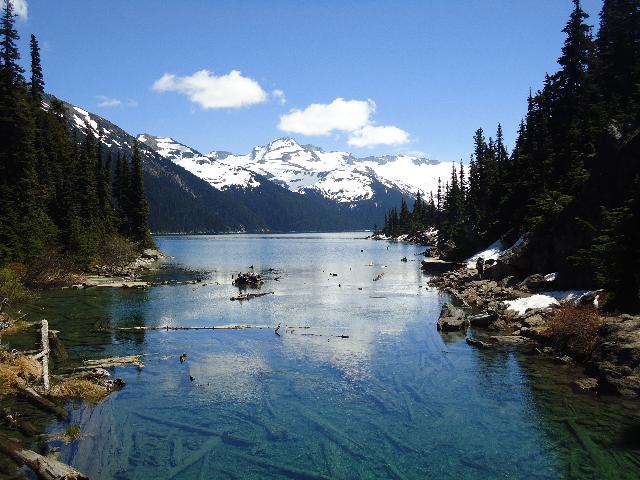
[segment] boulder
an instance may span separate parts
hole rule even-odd
[[[147,259],[157,260],[162,257],[162,253],[159,251],[155,249],[146,249],[142,251],[141,257]]]
[[[539,314],[535,314],[533,315],[528,316],[522,320],[522,325],[529,328],[538,327],[540,327],[546,325],[546,321],[544,317]]]
[[[519,288],[532,292],[537,292],[541,291],[545,289],[548,283],[544,276],[538,274],[534,274],[527,277],[520,283]]]
[[[480,314],[474,315],[468,318],[470,325],[475,327],[486,328],[490,326],[494,322],[498,319],[498,314],[494,311],[488,311]]]
[[[437,325],[437,329],[442,332],[459,331],[465,330],[468,326],[468,321],[464,312],[464,311],[448,303],[443,305]]]
[[[261,286],[264,282],[260,274],[253,272],[249,272],[245,273],[239,273],[233,281],[233,285],[239,287],[257,287]]]
[[[515,276],[511,275],[503,278],[498,282],[499,286],[503,288],[511,288],[517,286],[519,283],[519,279]]]
[[[491,337],[490,336],[490,340],[495,343],[510,345],[517,345],[525,343],[529,341],[527,338],[521,336],[513,335],[496,335]]]

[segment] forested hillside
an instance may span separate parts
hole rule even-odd
[[[138,250],[153,244],[147,224],[148,205],[144,190],[141,157],[137,145],[125,157],[116,150],[106,150],[89,134],[80,141],[70,135],[65,118],[66,112],[62,103],[54,99],[48,103],[43,102],[45,85],[37,38],[32,34],[30,45],[30,74],[28,78],[19,63],[20,53],[17,47],[19,36],[14,26],[15,18],[11,2],[6,2],[1,19],[0,42],[0,186],[0,265],[15,262],[32,266],[63,257],[82,269],[101,260],[110,245],[132,242]]]
[[[522,273],[560,272],[565,287],[604,287],[611,292],[609,306],[626,310],[638,310],[640,303],[640,10],[637,0],[604,0],[599,29],[594,37],[587,15],[576,0],[574,9],[563,31],[566,35],[557,72],[545,76],[543,89],[529,95],[527,113],[519,128],[516,143],[509,155],[505,149],[500,126],[495,138],[487,140],[480,128],[474,138],[474,148],[466,176],[462,165],[443,181],[442,191],[433,202],[417,201],[411,213],[405,205],[400,213],[391,210],[384,228],[385,233],[396,234],[433,226],[437,227],[439,249],[448,258],[461,259],[501,237],[509,243],[526,234],[529,240],[527,251],[520,259],[518,267]]]

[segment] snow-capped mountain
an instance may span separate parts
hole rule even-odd
[[[203,154],[170,138],[144,134],[137,137],[142,157],[145,186],[150,208],[150,226],[154,232],[207,233],[237,231],[257,232],[276,231],[338,231],[370,229],[382,224],[385,212],[399,205],[402,197],[409,199],[419,190],[425,192],[435,190],[438,177],[449,178],[452,165],[404,155],[379,157],[357,158],[347,152],[326,152],[312,145],[301,145],[291,138],[278,139],[267,145],[254,148],[249,154],[240,155],[219,151]],[[101,143],[103,156],[119,154],[130,159],[136,138],[108,120],[77,106],[63,102],[69,130],[81,142],[89,132]],[[46,103],[53,102],[53,97],[47,96]]]
[[[263,177],[294,192],[303,194],[313,191],[332,201],[342,203],[354,203],[376,199],[375,186],[378,182],[387,189],[395,190],[408,197],[413,197],[419,190],[423,195],[436,191],[438,178],[448,179],[453,166],[452,162],[439,162],[414,156],[404,155],[358,158],[347,152],[326,151],[313,145],[301,145],[292,138],[280,138],[265,146],[257,146],[249,154],[239,155],[221,151],[215,151],[205,155],[170,138],[163,138],[145,134],[138,137],[139,141],[143,142],[160,154],[205,180],[217,189],[225,189],[231,186],[254,188],[260,184],[255,175]]]
[[[224,162],[217,162],[195,150],[167,137],[157,137],[146,134],[138,135],[138,141],[146,145],[163,157],[169,159],[183,168],[206,181],[215,188],[219,190],[225,190],[230,187],[235,186],[246,188],[260,187],[260,183],[253,172],[242,167],[230,165]]]

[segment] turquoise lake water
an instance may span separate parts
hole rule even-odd
[[[254,478],[417,479],[434,478],[475,479],[640,478],[640,402],[573,394],[569,385],[576,371],[507,347],[480,352],[466,345],[463,335],[440,335],[435,326],[440,308],[448,298],[429,286],[419,267],[419,246],[365,240],[363,234],[250,235],[156,237],[159,249],[172,256],[156,279],[203,277],[201,285],[158,286],[144,290],[98,289],[56,291],[41,298],[36,309],[58,330],[74,361],[117,355],[143,354],[145,369],[117,368],[114,375],[126,380],[126,387],[95,406],[68,405],[83,431],[82,439],[61,447],[61,458],[95,479],[239,479]],[[252,266],[267,279],[260,291],[276,293],[243,303],[228,300],[239,291],[231,284],[232,276]],[[113,327],[143,325],[207,326],[228,324],[268,325],[272,328],[241,330],[117,332]],[[177,356],[186,352],[188,361],[180,363]],[[51,432],[65,427],[52,422]],[[272,330],[280,323],[279,337]]]

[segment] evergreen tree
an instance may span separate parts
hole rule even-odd
[[[44,93],[44,86],[45,86],[41,64],[39,46],[36,37],[32,34],[30,39],[31,73],[30,92],[35,102],[39,105],[42,100],[42,97]]]
[[[137,141],[133,145],[133,153],[131,161],[131,174],[129,190],[127,191],[128,204],[130,210],[129,221],[129,229],[132,239],[145,248],[153,245],[148,226],[148,217],[149,211],[144,189],[141,156]]]
[[[20,37],[15,27],[15,16],[12,0],[6,0],[0,24],[0,35],[2,39],[0,43],[0,64],[2,68],[3,83],[6,85],[12,85],[18,83],[24,83],[23,75],[24,71],[18,63],[20,55],[17,45]]]

